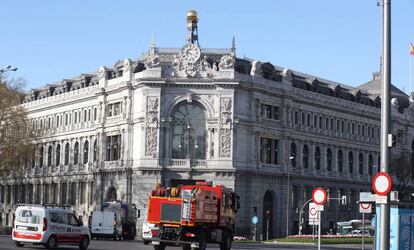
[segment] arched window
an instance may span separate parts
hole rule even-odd
[[[77,141],[74,146],[74,163],[75,165],[79,163],[79,144]]]
[[[178,106],[177,107],[173,115],[172,142],[172,158],[179,159],[191,158],[192,159],[206,159],[206,122],[205,113],[201,106],[194,102],[192,103],[184,103]]]
[[[69,164],[69,143],[66,143],[65,148],[64,162],[65,166]]]
[[[39,167],[43,167],[44,157],[43,159],[44,155],[44,148],[42,145],[39,150]]]
[[[363,173],[364,162],[363,155],[362,153],[359,153],[359,158],[358,156],[359,160],[358,158],[359,162],[358,160],[359,168],[358,168],[359,170],[359,174],[362,175]]]
[[[89,146],[89,143],[87,139],[84,143],[83,150],[83,164],[89,163],[88,162]]]
[[[56,148],[56,154],[55,152],[56,158],[56,166],[59,166],[60,164],[60,155],[61,147],[59,143]]]
[[[51,167],[52,159],[52,149],[53,151],[51,144],[48,148],[47,163],[48,168],[50,165]]]
[[[302,158],[304,168],[307,169],[308,169],[309,165],[309,152],[308,147],[309,146],[305,145],[303,147],[303,153],[302,151],[303,156],[303,160]]]
[[[93,153],[93,162],[96,162],[98,158],[97,156],[98,156],[97,140],[96,138],[94,142]]]
[[[315,149],[315,168],[318,170],[322,169],[321,168],[321,152],[319,147],[317,146]]]
[[[290,162],[292,167],[295,168],[296,166],[296,159],[297,151],[295,143],[291,143],[290,158]]]
[[[341,150],[338,150],[338,170],[341,174],[343,171],[343,154]]]
[[[326,153],[327,157],[326,155],[327,159],[327,171],[332,171],[332,153],[330,148],[328,148]]]
[[[371,177],[373,174],[373,157],[370,153],[368,161],[368,172]]]
[[[349,152],[348,157],[348,172],[352,174],[353,172],[353,153],[351,152]]]

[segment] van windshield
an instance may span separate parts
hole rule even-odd
[[[42,216],[41,211],[29,209],[23,209],[17,214],[16,219],[16,221],[22,223],[41,224],[42,222],[41,217],[42,219]]]

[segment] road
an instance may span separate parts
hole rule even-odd
[[[101,240],[93,240],[89,246],[88,250],[116,250],[120,249],[125,250],[151,250],[154,248],[148,244],[148,246],[139,241],[123,241]],[[317,249],[317,245],[313,245],[281,244],[274,244],[252,243],[234,243],[232,249],[233,250],[241,250],[256,249],[260,250],[283,249],[290,249],[294,250],[296,249],[300,250],[305,249]],[[22,248],[16,247],[11,239],[11,236],[0,236],[0,250],[13,250],[17,249],[21,250],[28,249],[34,250],[39,249],[46,249],[42,246],[27,245]],[[361,245],[322,245],[320,249],[327,250],[336,250],[357,249],[361,249]],[[63,246],[58,248],[58,250],[70,250],[79,249],[78,247],[74,246]],[[217,244],[208,244],[207,249],[210,250],[218,250],[219,248]],[[167,247],[166,249],[176,250],[180,250],[180,247]],[[371,246],[365,248],[366,250],[370,250],[373,248]]]

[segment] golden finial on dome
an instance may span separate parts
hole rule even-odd
[[[194,10],[189,10],[186,15],[187,21],[190,22],[197,22],[198,20],[198,13]]]

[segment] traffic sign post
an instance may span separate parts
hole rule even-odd
[[[257,216],[253,216],[252,218],[252,222],[254,225],[254,231],[253,240],[257,240],[257,228],[258,218]]]
[[[321,236],[321,211],[323,211],[323,205],[326,203],[327,199],[327,193],[325,189],[321,187],[318,187],[314,189],[312,193],[312,198],[313,202],[317,205],[319,205],[318,210],[315,206],[315,210],[317,211],[318,225],[318,250],[322,249],[321,248],[321,242],[320,244]]]
[[[379,219],[381,233],[380,238],[380,249],[389,249],[389,237],[390,223],[389,218],[390,216],[388,202],[388,195],[392,187],[392,181],[390,176],[387,172],[382,169],[383,172],[377,173],[374,177],[372,181],[372,187],[373,191],[377,194],[376,199],[376,203],[381,205],[381,215]]]

